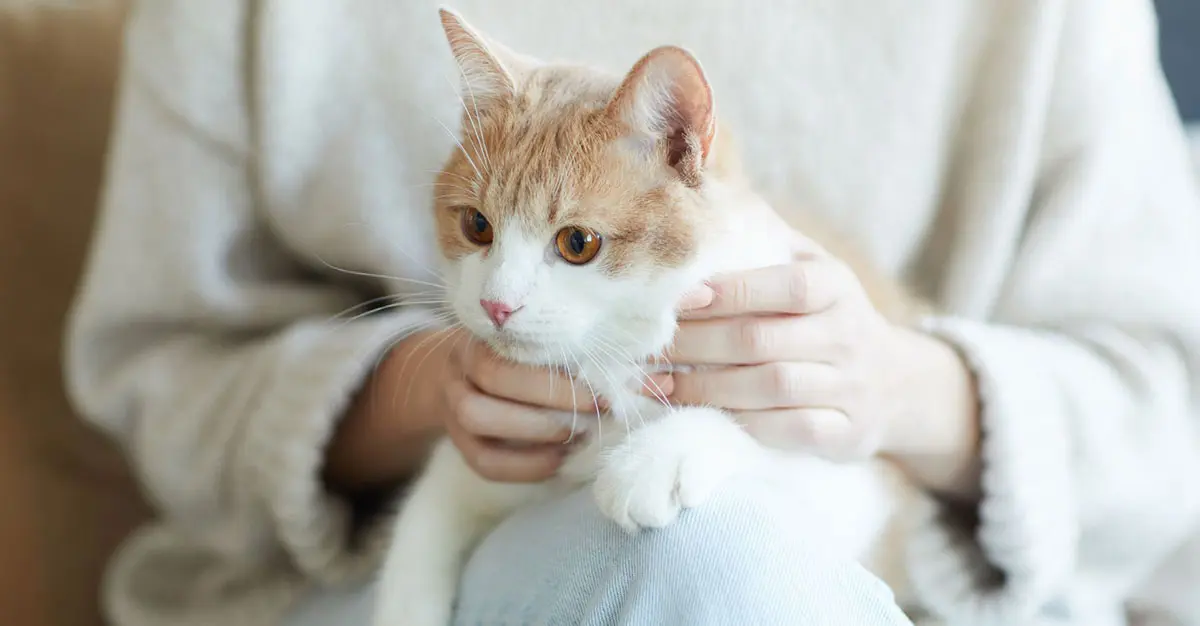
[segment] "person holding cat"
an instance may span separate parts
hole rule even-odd
[[[793,263],[715,277],[688,295],[667,359],[710,367],[654,377],[647,392],[678,404],[723,407],[763,442],[848,463],[878,456],[891,461],[934,500],[929,530],[906,538],[911,607],[856,563],[830,556],[815,538],[777,526],[758,493],[727,493],[657,532],[628,536],[597,512],[586,492],[517,512],[478,546],[461,584],[461,623],[1121,624],[1132,611],[1158,624],[1200,620],[1194,593],[1200,496],[1187,478],[1200,470],[1200,299],[1185,281],[1200,273],[1200,201],[1179,122],[1156,59],[1154,13],[1149,1],[1097,5],[1080,0],[786,4],[766,15],[720,2],[502,3],[463,0],[458,7],[489,31],[544,57],[570,57],[622,71],[647,49],[670,41],[700,57],[756,187],[780,210],[820,213],[890,276],[902,278],[937,308],[912,327],[891,321],[867,295],[878,290],[831,238],[791,231],[775,215],[753,215],[796,244]],[[110,620],[118,626],[366,624],[391,503],[420,468],[432,441],[446,434],[479,476],[515,485],[549,480],[577,442],[562,417],[596,413],[592,394],[556,372],[508,363],[465,335],[432,330],[442,298],[430,197],[447,192],[430,182],[456,141],[444,126],[463,113],[432,2],[273,2],[169,0],[136,4],[131,20],[102,217],[70,327],[67,380],[83,415],[122,442],[161,518],[132,536],[114,559],[104,593]]]

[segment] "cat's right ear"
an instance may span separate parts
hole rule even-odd
[[[471,98],[478,107],[510,101],[514,98],[518,87],[517,78],[519,59],[517,55],[498,43],[490,41],[481,33],[469,25],[460,15],[444,7],[439,10],[440,19],[453,55],[462,76],[464,98]]]
[[[694,186],[699,184],[716,132],[715,106],[712,89],[698,60],[686,50],[675,46],[663,46],[653,50],[641,58],[628,73],[607,107],[607,114],[624,125],[635,145],[645,153],[661,155],[669,166],[676,170],[684,182]]]

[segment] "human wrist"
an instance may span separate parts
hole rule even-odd
[[[437,401],[440,384],[435,378],[446,369],[442,366],[449,357],[449,342],[442,342],[430,331],[415,333],[395,345],[380,361],[354,396],[339,420],[326,452],[323,478],[332,489],[344,492],[368,491],[405,480],[418,470],[430,445],[442,432],[442,421]],[[433,362],[432,367],[419,367]]]
[[[893,362],[905,364],[906,370],[894,392],[904,400],[896,403],[897,411],[890,417],[880,453],[894,462],[920,486],[940,496],[961,500],[976,500],[979,494],[980,442],[979,401],[975,378],[963,358],[953,346],[929,334],[911,329],[897,329],[894,355],[901,357]]]

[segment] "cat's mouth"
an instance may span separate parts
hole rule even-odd
[[[533,337],[507,331],[491,333],[485,340],[497,354],[514,361],[531,364],[546,365],[559,362],[562,358],[561,351],[554,350],[544,342]]]
[[[495,347],[499,349],[528,349],[542,346],[531,338],[514,333],[502,331],[493,334],[488,340]]]

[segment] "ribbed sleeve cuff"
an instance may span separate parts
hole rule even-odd
[[[935,504],[925,511],[909,544],[909,570],[919,602],[951,626],[1007,626],[1029,622],[1047,604],[1069,576],[1073,567],[1079,529],[1070,469],[1070,440],[1061,397],[1055,390],[1055,377],[1045,358],[1054,357],[1046,338],[1028,331],[990,326],[958,319],[934,318],[925,321],[923,329],[957,347],[976,377],[981,403],[982,435],[982,499],[977,512],[977,523],[966,522],[948,505]]]
[[[349,324],[336,322],[304,324],[292,327],[277,349],[268,356],[272,373],[260,394],[261,402],[251,420],[243,450],[243,458],[276,526],[278,535],[295,566],[317,581],[333,584],[362,576],[377,564],[382,540],[379,532],[369,532],[351,547],[353,511],[350,503],[326,491],[320,478],[324,452],[341,413],[385,351],[401,337],[432,321],[431,313],[411,310],[396,314],[382,314]]]

